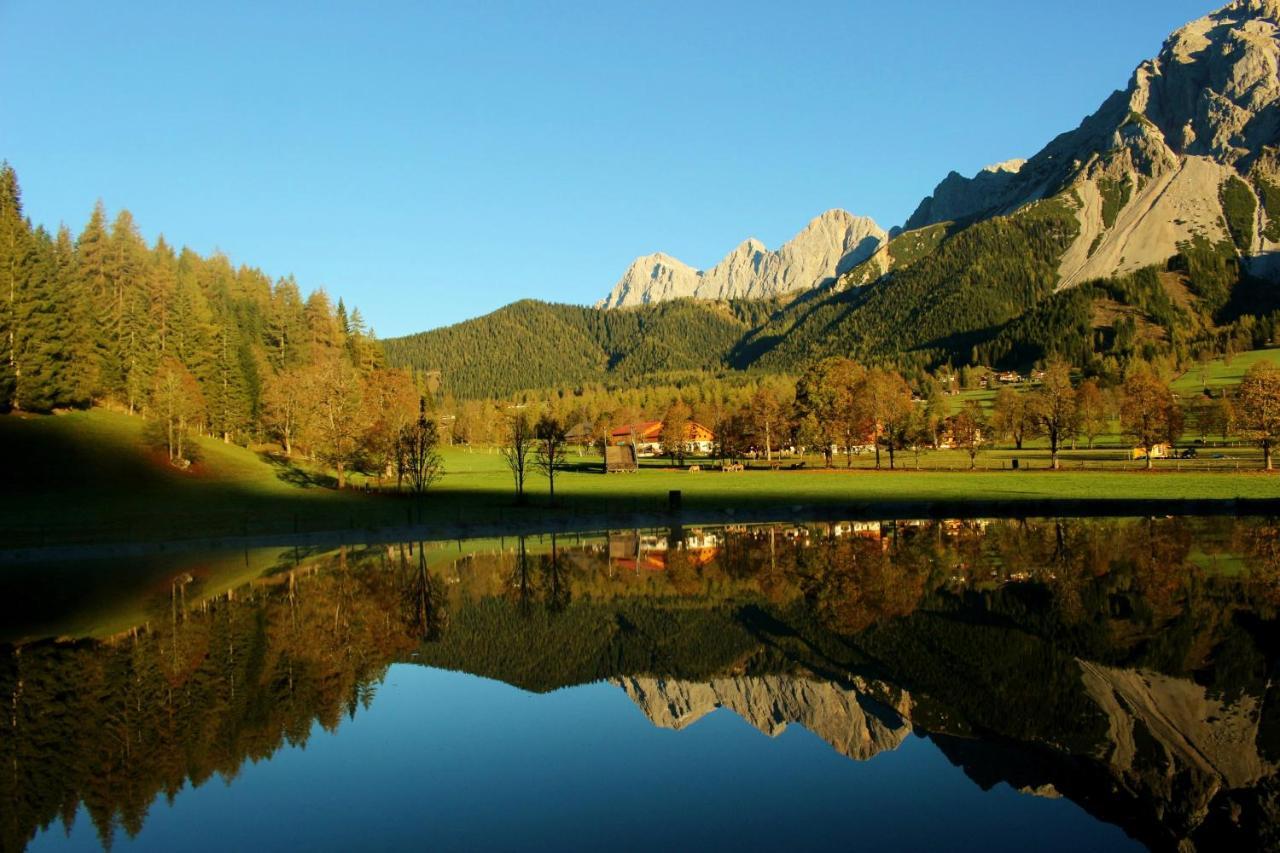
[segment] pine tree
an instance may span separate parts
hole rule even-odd
[[[302,301],[296,281],[290,276],[279,280],[270,295],[267,319],[264,330],[264,342],[268,351],[268,362],[274,370],[279,371],[296,366],[302,362],[306,323]]]
[[[147,249],[128,210],[121,210],[112,225],[106,257],[107,302],[100,306],[107,331],[107,393],[119,402],[126,404],[130,412],[135,411],[142,402],[147,386],[143,381],[142,364],[147,306],[141,284],[146,273]],[[136,370],[140,374],[131,378],[130,373]]]
[[[60,280],[59,250],[44,229],[37,229],[31,240],[23,267],[24,295],[17,312],[16,353],[21,369],[16,376],[16,391],[14,397],[17,407],[29,411],[49,411],[55,407],[81,403],[74,378],[76,349],[72,307]],[[65,243],[62,252],[70,248]]]
[[[15,171],[6,163],[0,164],[0,301],[0,346],[4,347],[0,360],[0,411],[6,411],[16,405],[17,381],[21,368],[18,360],[18,317],[24,264],[28,255],[29,227],[22,217],[20,190]]]
[[[88,222],[76,242],[75,267],[79,292],[87,307],[86,314],[94,319],[89,331],[94,364],[91,394],[96,397],[105,396],[106,389],[118,381],[110,355],[109,329],[103,321],[110,304],[110,287],[107,270],[107,257],[110,249],[104,205],[98,200]]]

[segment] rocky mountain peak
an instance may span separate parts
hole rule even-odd
[[[651,303],[678,298],[718,299],[766,298],[821,286],[833,280],[841,273],[870,257],[886,238],[886,233],[871,219],[833,208],[814,218],[793,239],[771,252],[758,238],[747,238],[712,269],[701,271],[662,253],[644,256],[633,262],[600,306],[610,308]]]

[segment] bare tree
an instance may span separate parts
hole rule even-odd
[[[505,440],[499,451],[513,476],[517,504],[524,504],[524,486],[534,442],[533,426],[527,413],[522,410],[518,410],[508,418]]]
[[[434,421],[427,418],[425,398],[420,398],[418,419],[401,429],[397,442],[396,462],[398,485],[407,476],[413,493],[421,495],[444,474],[443,459],[438,451],[439,439],[438,427]]]
[[[548,478],[550,499],[554,504],[555,492],[555,476],[557,469],[563,465],[565,457],[566,430],[560,421],[548,413],[544,413],[534,427],[534,437],[536,442],[535,466]]]

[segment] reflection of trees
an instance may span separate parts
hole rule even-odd
[[[545,600],[547,609],[552,612],[561,612],[568,606],[571,598],[570,584],[562,565],[556,535],[552,533],[551,540],[550,554],[540,556],[540,562],[545,592]]]
[[[828,542],[803,552],[797,562],[808,597],[820,618],[836,631],[851,634],[858,633],[879,622],[908,614],[917,607],[923,595],[929,572],[917,559],[919,549],[908,546],[887,549],[879,539],[850,538]]]
[[[1146,668],[1195,680],[1222,697],[1268,696],[1276,606],[1280,605],[1280,527],[1272,520],[1162,520],[943,522],[755,527],[717,532],[714,549],[669,548],[664,570],[610,571],[607,547],[520,539],[516,549],[461,558],[447,585],[428,569],[429,550],[420,543],[375,550],[346,550],[281,570],[267,580],[197,603],[188,578],[171,586],[167,609],[147,626],[102,643],[42,643],[4,651],[0,661],[0,848],[21,848],[36,828],[84,804],[105,841],[117,826],[136,833],[155,794],[236,774],[243,760],[265,758],[284,745],[305,743],[317,722],[329,730],[370,700],[388,665],[417,649],[424,662],[506,679],[539,690],[608,677],[647,674],[699,680],[725,673],[829,672],[839,677],[872,664],[917,697],[918,725],[936,724],[969,738],[981,733],[1091,753],[1106,731],[1080,687],[1079,658],[1118,668]]]
[[[1243,559],[1248,570],[1251,590],[1262,600],[1274,607],[1280,605],[1280,519],[1248,519],[1240,522],[1235,528],[1235,543],[1242,553]]]
[[[397,546],[399,567],[403,578],[401,604],[404,623],[411,635],[425,642],[437,640],[447,625],[448,621],[443,592],[428,570],[426,563],[426,549],[421,541],[417,545],[417,557],[415,565],[410,569],[410,559],[406,551],[413,551],[413,546]]]
[[[244,759],[264,759],[286,744],[305,744],[315,722],[334,730],[343,714],[369,702],[390,661],[406,656],[423,635],[416,613],[400,610],[403,602],[417,595],[411,575],[373,569],[365,554],[361,564],[343,568],[349,555],[344,554],[184,609],[174,606],[166,618],[103,643],[43,643],[5,650],[0,661],[0,691],[9,705],[0,725],[0,849],[21,849],[37,828],[60,816],[69,821],[82,801],[106,845],[118,826],[131,835],[137,833],[157,792],[174,796],[188,782],[199,786],[215,775],[233,779]]]

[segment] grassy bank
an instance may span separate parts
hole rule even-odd
[[[1067,454],[1065,471],[1045,471],[1041,450],[1017,451],[1023,469],[1010,470],[1012,451],[987,454],[979,460],[989,468],[970,473],[962,453],[933,453],[921,458],[932,470],[872,471],[870,456],[857,457],[855,469],[819,470],[814,459],[805,470],[693,471],[669,468],[663,460],[647,460],[638,474],[601,475],[597,457],[570,455],[568,469],[558,475],[556,502],[550,505],[545,477],[530,475],[526,506],[514,506],[512,480],[497,451],[449,449],[444,453],[448,473],[422,502],[395,495],[333,490],[324,473],[272,459],[269,455],[207,439],[199,440],[201,461],[189,471],[176,471],[143,445],[140,420],[116,413],[93,411],[46,418],[0,418],[0,443],[5,453],[6,487],[0,491],[0,548],[81,543],[155,541],[332,530],[419,526],[472,531],[595,523],[667,511],[669,491],[678,490],[688,514],[793,512],[807,508],[873,515],[881,508],[901,512],[1007,512],[1023,506],[1036,511],[1096,509],[1142,511],[1144,502],[1280,499],[1280,477],[1233,469],[1244,457],[1246,469],[1256,465],[1243,448],[1231,451],[1236,458],[1188,463],[1163,462],[1156,473],[1133,470],[1117,447]],[[899,463],[911,467],[915,458],[906,453]]]

